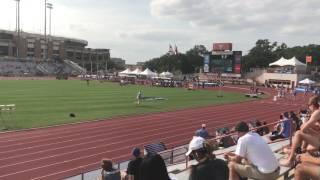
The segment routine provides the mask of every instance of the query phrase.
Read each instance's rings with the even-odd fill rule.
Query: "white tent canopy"
[[[142,71],[138,68],[135,69],[135,70],[130,73],[130,74],[139,75],[141,72]]]
[[[316,82],[311,80],[307,78],[298,82],[301,84],[310,84],[308,85],[313,84]]]
[[[139,74],[142,75],[149,77],[153,77],[157,76],[157,74],[153,72],[149,69],[148,68],[146,69],[142,72]]]
[[[305,66],[307,65],[299,61],[296,57],[292,57],[292,58],[288,60],[288,62],[289,60],[288,65],[295,66]]]
[[[173,74],[167,71],[166,72],[162,72],[160,75],[160,77],[164,77],[171,78],[173,77]]]
[[[280,59],[274,62],[269,64],[269,66],[296,66],[294,67],[299,66],[305,66],[307,65],[299,61],[296,57],[292,57],[291,59],[286,59],[282,57]]]
[[[126,74],[130,74],[131,72],[131,71],[128,67],[126,70],[119,72],[120,76],[122,73],[122,75]]]
[[[280,59],[268,65],[271,66],[282,66],[282,64],[284,64],[286,63],[284,62],[288,60],[286,59],[282,57]]]

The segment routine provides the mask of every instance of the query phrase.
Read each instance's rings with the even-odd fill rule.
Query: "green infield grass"
[[[11,80],[2,80],[0,83],[0,104],[16,104],[16,110],[10,114],[7,112],[1,112],[1,130],[5,126],[9,129],[22,129],[47,126],[68,123],[109,118],[118,116],[177,110],[187,108],[218,104],[233,103],[249,100],[240,93],[231,93],[223,92],[223,98],[217,97],[218,91],[197,90],[191,91],[181,88],[164,88],[150,87],[130,85],[121,87],[116,83],[101,83],[97,81],[91,81],[88,87],[85,81],[75,80],[62,81],[54,80],[21,80],[17,81]],[[166,98],[166,100],[144,101],[139,105],[135,104],[137,92],[141,90],[144,96],[150,96]],[[75,114],[75,117],[70,117],[70,113]]]

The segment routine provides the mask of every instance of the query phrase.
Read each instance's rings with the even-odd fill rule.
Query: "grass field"
[[[16,111],[11,116],[7,113],[2,113],[1,117],[6,120],[6,126],[10,129],[21,129],[46,126],[67,123],[91,120],[107,118],[124,115],[137,114],[172,110],[216,104],[245,101],[246,99],[242,94],[234,93],[225,93],[223,98],[216,97],[219,92],[202,90],[192,91],[188,91],[184,89],[170,88],[159,88],[129,85],[121,88],[118,84],[110,83],[100,83],[96,81],[91,81],[88,87],[84,81],[71,80],[67,81],[41,80],[36,81],[30,80],[11,81],[3,80],[0,84],[1,89],[0,94],[0,104],[16,104]],[[143,102],[139,105],[135,104],[135,99],[137,92],[141,89],[144,96],[154,96],[167,98],[169,100]],[[73,119],[68,114],[73,113],[77,116]],[[0,127],[4,127],[2,121]]]

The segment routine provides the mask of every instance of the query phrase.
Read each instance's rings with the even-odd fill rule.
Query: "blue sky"
[[[54,7],[52,14],[52,27],[53,35],[71,37],[88,40],[91,48],[111,48],[111,57],[120,57],[126,59],[128,63],[134,63],[138,61],[145,61],[163,54],[167,52],[169,44],[176,44],[182,53],[198,44],[203,44],[210,50],[213,42],[234,42],[234,49],[246,52],[252,47],[258,38],[267,38],[272,41],[285,42],[290,46],[301,45],[312,43],[319,44],[320,26],[318,22],[320,18],[320,4],[318,0],[288,0],[284,1],[270,0],[170,0],[48,0]],[[24,31],[39,33],[43,33],[44,27],[44,15],[43,8],[44,0],[21,0],[21,26]],[[11,0],[0,0],[0,29],[15,29],[15,2]]]

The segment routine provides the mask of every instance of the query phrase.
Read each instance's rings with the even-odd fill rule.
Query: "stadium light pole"
[[[17,58],[19,57],[19,53],[20,37],[20,0],[15,0],[16,2],[16,31],[18,35],[16,46],[16,54]]]
[[[47,21],[46,23],[47,19],[47,0],[45,0],[44,3],[44,40],[45,44],[43,54],[44,52],[44,60],[46,60],[47,54],[47,32],[46,33],[47,27]]]
[[[51,36],[52,35],[51,32],[51,12],[53,8],[53,4],[51,3],[46,3],[46,6],[49,10],[49,35]]]
[[[105,59],[105,75],[107,75],[108,69],[108,60],[110,56],[109,53],[110,55],[110,49],[107,55],[104,55]]]
[[[98,71],[99,67],[99,54],[97,51],[96,56],[96,74],[98,79],[98,73],[99,69]]]

